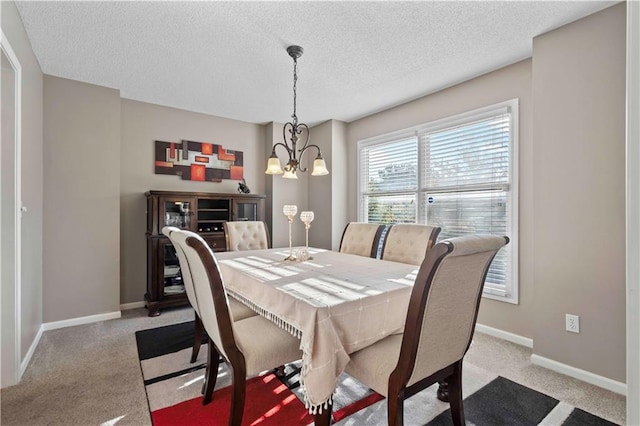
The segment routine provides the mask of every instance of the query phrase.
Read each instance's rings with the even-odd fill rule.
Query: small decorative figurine
[[[241,193],[249,194],[250,193],[250,189],[247,185],[244,178],[243,178],[241,182],[238,183],[238,192]]]

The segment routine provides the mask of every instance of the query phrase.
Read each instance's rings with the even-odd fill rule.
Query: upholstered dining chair
[[[260,315],[233,322],[230,315],[228,298],[224,290],[222,278],[214,254],[204,241],[195,233],[181,230],[172,234],[183,248],[192,273],[194,288],[200,311],[200,315],[205,329],[209,336],[208,353],[208,368],[206,376],[203,402],[204,406],[211,401],[217,377],[217,366],[220,355],[229,366],[232,379],[232,389],[231,410],[229,425],[237,426],[241,424],[245,399],[246,378],[260,372],[303,358],[300,348],[300,340]]]
[[[232,221],[223,223],[225,233],[226,247],[226,251],[238,251],[249,250],[266,249],[270,247],[270,240],[268,231],[265,223],[261,221]]]
[[[375,258],[377,255],[379,241],[385,225],[356,222],[351,222],[346,225],[341,240],[339,251],[342,253],[346,253]]]
[[[383,245],[381,259],[403,263],[416,265],[420,265],[424,259],[426,252],[434,245],[442,228],[427,225],[417,224],[396,224],[390,226],[387,230]]]
[[[403,425],[403,400],[439,381],[444,381],[448,384],[451,414],[455,425],[465,425],[462,397],[462,372],[463,358],[470,345],[474,330],[483,287],[489,266],[499,249],[510,241],[507,237],[484,235],[471,235],[444,241],[435,245],[427,254],[419,269],[411,295],[403,334],[392,335],[350,355],[350,360],[345,369],[346,372],[379,393],[387,397],[388,425]]]
[[[190,362],[195,363],[204,337],[204,330],[202,322],[199,315],[199,309],[192,279],[192,275],[182,247],[173,237],[175,231],[181,231],[176,227],[171,227],[167,226],[162,229],[163,234],[167,236],[171,241],[175,249],[180,266],[187,298],[194,310],[195,315],[194,324],[195,322],[194,341]],[[253,316],[258,315],[248,307],[242,303],[233,299],[229,299],[229,306],[233,320],[238,321]]]

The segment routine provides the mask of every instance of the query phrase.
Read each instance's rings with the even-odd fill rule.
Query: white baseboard
[[[523,346],[530,348],[533,348],[533,339],[528,338],[515,334],[491,327],[482,324],[476,323],[476,331],[481,333],[486,334]]]
[[[42,324],[42,328],[44,331],[51,330],[73,326],[87,324],[107,320],[116,319],[121,317],[121,311],[117,311],[113,312],[88,316],[75,318],[64,320],[46,323]]]
[[[42,336],[45,326],[41,325],[38,330],[36,336],[32,342],[23,360],[21,361],[18,382],[20,381],[29,363]]]
[[[534,354],[532,354],[530,359],[533,364],[540,366],[577,379],[614,392],[626,396],[627,392],[627,385],[623,383],[574,367]]]
[[[123,304],[120,305],[120,309],[121,311],[145,307],[146,303],[143,301],[139,301],[141,302],[135,302]]]

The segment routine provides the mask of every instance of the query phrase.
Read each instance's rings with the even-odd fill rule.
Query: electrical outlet
[[[577,333],[579,333],[579,317],[578,315],[566,314],[566,331]]]

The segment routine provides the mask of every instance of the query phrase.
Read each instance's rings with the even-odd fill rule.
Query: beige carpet
[[[45,332],[28,368],[20,384],[1,390],[0,425],[150,425],[151,421],[136,350],[135,331],[186,321],[193,319],[193,311],[186,309],[165,310],[160,317],[148,318],[145,309],[125,310],[121,319]],[[624,424],[626,408],[624,397],[533,365],[529,361],[531,350],[477,332],[473,344],[466,358],[467,362],[532,388],[618,424]]]

